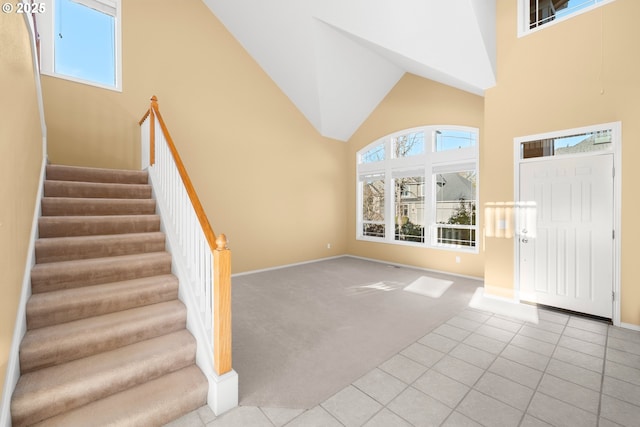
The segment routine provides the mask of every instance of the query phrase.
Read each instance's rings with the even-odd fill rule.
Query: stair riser
[[[59,324],[86,318],[173,300],[178,299],[178,282],[175,276],[159,276],[146,279],[136,280],[112,284],[90,286],[86,288],[34,294],[27,303],[26,312],[28,330]]]
[[[171,257],[167,254],[149,259],[133,260],[124,260],[114,259],[99,263],[84,263],[73,268],[65,268],[58,263],[42,264],[40,268],[32,268],[31,279],[32,294],[99,284],[122,281],[171,273]]]
[[[207,403],[208,381],[195,364],[196,341],[186,329],[187,309],[178,298],[178,280],[171,272],[171,255],[166,252],[164,235],[160,230],[161,223],[146,172],[47,165],[39,222],[39,232],[35,247],[36,264],[31,271],[31,294],[26,307],[27,330],[21,341],[19,352],[20,378],[11,396],[12,426],[84,426],[89,425],[160,426]]]
[[[46,170],[46,178],[49,180],[74,181],[108,183],[148,184],[148,175],[146,171],[123,170],[100,169],[58,165],[47,165]]]
[[[88,237],[60,238],[41,239],[37,240],[35,245],[36,263],[40,264],[45,263],[126,255],[142,253],[160,252],[165,250],[165,237],[163,233],[154,232],[132,234]]]
[[[97,330],[93,329],[80,330],[73,337],[63,337],[54,341],[38,342],[30,341],[25,337],[22,343],[20,351],[20,365],[22,374],[80,359],[86,357],[109,351],[186,328],[186,308],[182,305],[178,308],[174,306],[169,310],[160,315],[139,317],[135,321],[126,324],[115,322],[107,324],[104,328]],[[44,331],[51,328],[43,328],[38,331]]]
[[[75,381],[65,383],[63,377],[61,386],[24,395],[12,405],[13,425],[28,425],[79,407],[175,371],[185,368],[195,362],[196,342],[189,334],[172,334],[173,342],[168,339],[162,341],[167,343],[158,352],[152,353],[157,347],[152,348],[144,343],[137,344],[111,352],[113,359],[127,361],[117,365],[111,364],[110,369],[105,372],[93,372],[87,369],[86,363],[72,362],[69,367],[85,373],[84,379],[72,374]],[[105,354],[91,359],[97,367],[105,366]],[[64,369],[50,369],[50,375],[64,376]],[[26,376],[22,381],[29,381],[28,376],[41,377],[38,372]],[[132,352],[138,352],[138,355],[131,357]],[[138,356],[145,355],[143,359]]]
[[[68,198],[51,198],[45,197],[42,201],[42,216],[70,216],[125,215],[151,215],[156,213],[156,205],[154,199],[90,199]]]
[[[44,197],[51,197],[90,198],[104,198],[141,199],[149,199],[152,195],[152,190],[150,185],[127,184],[114,184],[92,183],[57,181],[52,181],[46,180],[44,184]]]
[[[142,215],[134,216],[92,217],[41,217],[39,220],[39,238],[62,237],[98,235],[107,235],[150,232],[156,232],[160,230],[160,220],[159,216],[153,215]]]

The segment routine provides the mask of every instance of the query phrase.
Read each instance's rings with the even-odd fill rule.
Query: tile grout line
[[[434,331],[439,327],[445,324],[451,327],[459,329],[470,333],[465,338],[474,333],[473,331],[468,331],[468,330],[455,325],[447,324],[450,320],[461,315],[458,313],[434,328],[422,337],[417,340],[413,343],[406,347],[400,351],[404,351],[407,348],[416,343],[420,344],[432,350],[437,351],[443,353],[443,357],[438,360],[439,361],[450,353],[454,349],[459,345],[462,344],[464,339],[460,341]],[[414,384],[424,375],[429,371],[433,370],[433,366],[439,362],[435,362],[432,366],[426,366],[419,362],[399,352],[397,353],[412,361],[428,369],[417,378],[407,385],[396,397],[398,396],[410,388],[431,398],[444,405],[451,409],[450,413],[445,418],[440,425],[444,424],[451,416],[456,410],[459,404],[469,392],[473,388],[469,387],[469,389],[454,408],[449,407],[447,404],[438,399],[433,397],[414,387]],[[457,344],[450,351],[444,352],[440,350],[418,342],[431,333],[448,339],[456,342]],[[490,314],[485,320],[481,322],[463,317],[465,320],[477,323],[481,325],[485,323],[494,315]],[[382,407],[386,408],[391,412],[396,415],[403,420],[407,422],[411,425],[413,425],[412,423],[401,415],[397,413],[392,410],[387,408],[387,404]],[[434,371],[454,381],[466,386],[466,384],[461,383],[457,380],[452,378],[445,374],[438,371]],[[462,360],[455,357],[456,356],[450,356],[456,359],[468,363],[468,362]],[[376,414],[382,411],[381,408]],[[396,378],[395,375],[388,373]],[[400,378],[397,378],[403,382]]]
[[[566,321],[563,325],[558,340],[554,346],[554,350],[549,357],[549,359],[546,364],[541,376],[536,386],[527,406],[524,412],[524,414],[520,424],[524,423],[524,418],[528,413],[532,402],[537,392],[544,394],[539,389],[542,382],[547,372],[548,367],[559,345],[560,340],[564,334],[564,332],[568,325],[570,320],[570,316],[568,316]],[[537,419],[537,416],[529,415]],[[547,422],[542,420],[540,421]]]
[[[539,330],[559,335],[553,346],[553,350],[542,371],[519,362],[502,356],[507,347],[511,345],[529,353],[540,354],[535,351],[522,347],[513,342],[516,337],[521,336],[536,341],[548,343],[535,337],[520,334],[525,326],[533,327],[528,322],[518,323],[519,327],[513,330],[503,329],[498,326],[488,325],[506,332],[514,334],[508,341],[502,341],[487,335],[477,333],[478,329],[493,319],[511,320],[490,312],[472,310],[483,315],[484,319],[470,318],[459,313],[438,325],[391,357],[401,356],[410,361],[419,365],[427,370],[410,382],[406,382],[402,379],[380,367],[384,362],[371,370],[378,369],[403,383],[404,387],[387,404],[383,403],[356,385],[355,380],[344,388],[351,386],[379,404],[380,408],[364,421],[361,425],[368,423],[377,416],[385,409],[394,415],[413,426],[413,424],[403,416],[387,408],[395,399],[410,388],[417,392],[432,398],[450,409],[449,413],[443,420],[440,425],[445,424],[454,414],[472,390],[503,404],[522,412],[518,425],[522,425],[526,416],[539,420],[536,416],[528,413],[536,393],[538,393],[590,414],[594,413],[559,398],[554,397],[540,391],[541,383],[546,375],[565,381],[570,384],[590,390],[594,390],[570,380],[562,378],[547,372],[552,360],[571,364],[555,357],[559,348],[566,349],[584,355],[595,358],[594,355],[560,344],[562,337],[566,337],[589,344],[600,345],[583,337],[577,338],[565,334],[569,328],[576,329],[593,334],[604,336],[604,353],[602,359],[602,370],[600,374],[600,389],[596,417],[596,426],[600,425],[601,421],[609,419],[602,417],[602,399],[604,395],[604,385],[610,339],[615,338],[621,340],[625,339],[616,337],[609,324],[604,333],[596,332],[591,329],[569,325],[574,317],[569,315],[564,323],[548,321],[562,326],[559,333],[542,328]],[[533,391],[526,408],[522,410],[512,405],[475,388],[482,379],[486,376],[487,372],[514,383]],[[464,385],[469,388],[454,407],[451,407],[444,402],[419,389],[415,385],[417,381],[429,371],[433,371],[451,380]],[[501,357],[510,362],[542,373],[534,389],[499,373],[489,371],[492,365]],[[468,385],[448,375],[434,369],[435,365],[446,356],[448,356],[482,370],[482,372],[472,385]],[[487,369],[450,354],[462,344],[476,350],[485,352],[494,357]],[[408,356],[400,353],[416,343],[444,355],[429,367]],[[474,335],[483,338],[499,342],[505,345],[497,354],[477,346],[465,343],[465,340]],[[431,333],[456,343],[453,347],[445,352],[445,348],[439,348],[418,342]],[[434,331],[439,327],[446,324],[450,327],[459,329],[468,333],[464,338],[460,339],[451,337]],[[480,325],[471,330],[447,322],[456,317]],[[345,426],[334,414],[324,407],[322,402],[315,406],[327,413],[340,425]],[[310,408],[303,411],[283,425],[287,426],[314,408]],[[257,407],[262,415],[268,420],[269,424],[275,426],[275,422],[269,418],[262,407]],[[591,372],[597,372],[592,369],[580,365],[576,366]],[[199,413],[198,418],[203,425],[208,425]],[[634,355],[636,353],[615,349],[624,353]],[[468,416],[471,420],[482,424],[474,418]],[[218,417],[214,417],[210,422],[215,422]],[[639,406],[629,402],[623,401],[634,406]],[[639,369],[632,366],[628,366],[634,369]],[[620,365],[627,367],[626,363]],[[468,417],[460,412],[463,416]],[[628,381],[618,380],[624,382]]]
[[[455,406],[450,413],[445,419],[441,425],[445,423],[449,419],[453,413],[457,412],[457,410],[460,405],[466,398],[470,393],[473,390],[486,396],[487,395],[478,390],[475,390],[474,387],[487,372],[490,366],[482,371],[483,372],[474,383],[473,385],[468,386],[469,390],[464,394]],[[481,326],[486,324],[489,320],[495,316],[495,313],[492,313],[485,321],[481,323]],[[494,359],[492,365],[495,361],[504,350],[504,348]],[[445,374],[441,374],[453,380],[459,382]],[[460,359],[456,358],[455,356],[451,356],[466,363],[470,363]],[[472,334],[476,332],[474,331],[464,339],[466,339]],[[451,351],[457,347],[457,346],[450,350],[447,354],[448,355]],[[474,421],[481,424],[478,420],[472,419]],[[460,412],[463,416],[467,417],[466,415]],[[518,330],[522,329],[522,324],[521,326]],[[464,341],[460,341],[459,344],[463,342]],[[517,332],[513,334],[515,336]],[[479,327],[475,329],[477,330],[479,328]],[[491,338],[490,336],[486,338]],[[482,336],[484,335],[478,334]],[[513,339],[512,338],[509,342]],[[506,349],[506,346],[508,343],[505,346]]]
[[[351,385],[381,405],[381,408],[379,409],[366,420],[362,425],[366,424],[374,418],[385,409],[386,409],[397,416],[408,422],[410,421],[404,419],[404,418],[387,407],[395,398],[406,391],[412,385],[404,383],[404,381],[383,370],[379,366],[373,369],[379,369],[389,375],[399,380],[406,385],[403,389],[386,404],[383,403],[377,400],[367,392],[361,389],[353,383]]]
[[[472,386],[470,386],[469,389],[461,398],[455,406],[443,421],[440,425],[442,425],[447,422],[447,421],[451,416],[453,414],[458,411],[457,410],[457,409],[460,404],[468,395],[472,389]],[[449,355],[449,353],[455,349],[459,345],[464,342],[463,341],[459,341],[457,345],[447,352],[445,355]],[[458,381],[454,379],[449,377],[448,375],[441,373],[439,373],[454,381]],[[480,324],[486,324],[486,320],[487,321],[493,316],[491,316],[483,322]],[[483,376],[481,375],[476,381],[476,382]],[[475,332],[471,332],[472,335]],[[469,334],[466,338],[464,339],[468,338]],[[454,357],[456,356],[452,356],[450,357]],[[463,414],[465,417],[467,416]]]
[[[521,422],[526,414],[526,410],[524,411],[506,402],[500,400],[481,391],[474,388],[477,384],[486,374],[488,372],[499,377],[523,386],[530,389],[535,393],[536,389],[532,389],[500,374],[489,371],[490,367],[484,368],[478,368],[483,369],[483,373],[474,383],[460,400],[451,413],[455,412],[460,404],[468,395],[472,390],[478,393],[488,397],[508,406],[522,413]],[[505,344],[504,348],[499,353],[495,355],[491,365],[500,357],[527,368],[537,370],[521,363],[502,356],[502,354],[508,345],[513,345],[525,351],[531,352],[531,350],[512,344],[513,339],[518,335],[527,322],[523,322],[518,328],[519,329],[513,331],[501,328],[499,326],[487,325],[506,332],[512,333],[513,337],[508,341],[504,342],[492,337],[481,334],[478,334],[479,336],[501,342]],[[492,318],[508,321],[513,323],[517,323],[509,319],[505,319],[504,317],[492,313],[481,325],[487,323]],[[478,366],[472,364],[453,355],[450,356],[473,366]],[[445,374],[441,374],[457,382],[460,382],[452,378]],[[486,352],[486,350],[480,349],[474,346],[468,345],[471,347]],[[472,331],[470,335],[476,333],[476,331]],[[527,338],[534,339],[534,338],[527,337]],[[449,326],[455,326],[454,324]],[[459,342],[463,344],[463,341]],[[544,374],[543,370],[541,374]]]
[[[435,332],[435,329],[445,324],[448,324],[448,326],[452,327],[466,331],[467,330],[447,323],[454,318],[459,316],[459,313],[448,319],[444,322],[434,328],[428,333],[414,343],[419,343],[418,341],[431,333],[433,333],[440,336],[457,342],[456,346],[455,346],[450,350],[445,353],[438,349],[434,349],[431,347],[425,346],[433,350],[438,351],[445,355],[441,358],[430,367],[425,366],[427,370],[417,378],[407,385],[407,387],[400,393],[398,395],[405,391],[409,388],[412,388],[418,392],[430,397],[448,407],[445,403],[436,398],[434,398],[425,393],[413,386],[421,377],[431,370],[432,370],[435,365],[446,356],[462,342],[447,336]],[[455,412],[456,408],[451,408],[451,412],[445,418],[440,425],[444,424],[451,415]],[[402,416],[389,409],[393,413],[397,415],[402,419],[411,425],[414,424]],[[407,356],[403,356],[423,366],[423,365]],[[453,380],[458,381],[451,378],[444,374],[440,373],[442,375]],[[474,321],[469,319],[465,320]]]
[[[488,395],[479,390],[476,390],[472,387],[471,390],[475,390],[477,392],[496,400],[523,413],[518,424],[519,426],[524,422],[524,418],[527,416],[527,412],[531,402],[544,375],[546,370],[546,365],[545,367],[545,371],[541,371],[542,374],[535,389],[532,389],[511,379],[497,373],[490,372],[495,375],[500,377],[506,380],[511,381],[524,387],[528,388],[533,391],[526,408],[522,410],[513,406],[494,397]],[[516,347],[526,351],[536,353],[531,350],[521,347],[513,343],[513,340],[517,337],[528,322],[524,321],[517,330],[513,332],[513,337],[509,341],[505,343],[505,347],[503,349],[496,357],[494,361],[499,357],[503,357],[505,359],[522,366],[526,367],[530,369],[537,370],[537,369],[528,366],[521,363],[517,361],[512,360],[506,357],[502,356],[502,354],[510,344]],[[474,385],[475,386],[489,371],[490,367],[484,370],[484,372],[478,380]],[[534,338],[523,335],[522,336],[539,341],[541,341]],[[549,357],[549,362],[548,360],[547,365],[550,363],[551,357]],[[554,348],[554,352],[557,345],[557,343]],[[501,317],[497,317],[498,319],[502,319]],[[500,330],[502,328],[496,327]],[[537,418],[532,416],[533,418]]]
[[[546,369],[545,365],[545,369],[539,379],[524,410],[521,412],[523,412],[518,425],[522,425],[526,416],[527,416],[528,410],[533,399],[537,391],[537,389],[544,376]],[[523,324],[514,335],[514,339],[518,334],[527,324],[526,320]],[[549,357],[549,361],[547,361],[547,367],[550,362],[551,357]],[[514,340],[512,339],[507,346]],[[512,344],[519,348],[521,348],[514,344]],[[564,331],[564,325],[563,328]],[[534,368],[528,367],[534,369]],[[555,347],[554,350],[555,352]],[[525,366],[527,365],[522,365]]]
[[[457,410],[462,401],[467,397],[472,390],[483,395],[496,400],[523,413],[519,425],[523,422],[534,396],[538,392],[545,394],[538,390],[541,382],[545,375],[552,375],[547,373],[547,369],[559,345],[560,339],[564,334],[564,332],[568,326],[570,317],[563,325],[558,339],[554,345],[554,349],[547,362],[541,377],[536,386],[530,399],[526,409],[522,411],[522,410],[484,393],[481,391],[474,388],[483,377],[489,372],[490,366],[486,368],[481,367],[468,362],[455,356],[450,354],[451,352],[461,344],[464,344],[464,340],[476,333],[477,329],[481,326],[486,324],[491,318],[502,319],[501,317],[496,317],[495,314],[492,314],[482,321],[478,321],[473,319],[469,319],[463,316],[464,319],[478,324],[479,326],[472,331],[452,324],[448,324],[448,321],[460,315],[453,316],[449,319],[440,325],[447,324],[451,327],[457,328],[470,333],[467,336],[461,340],[455,339],[445,335],[440,334],[434,330],[438,328],[437,327],[428,332],[425,336],[432,333],[445,338],[455,341],[457,344],[450,350],[446,352],[442,352],[442,349],[434,348],[425,344],[419,343],[420,339],[424,338],[424,336],[418,339],[411,344],[407,346],[395,355],[401,355],[411,361],[418,364],[427,369],[424,373],[410,383],[406,383],[401,379],[379,367],[373,369],[379,369],[389,375],[401,381],[405,386],[394,398],[398,396],[410,388],[415,390],[420,393],[425,393],[413,386],[423,375],[432,370],[437,362],[430,366],[426,366],[410,357],[409,357],[400,353],[416,343],[418,343],[430,349],[436,351],[443,353],[443,357],[448,355],[456,359],[477,367],[483,370],[483,372],[474,383],[472,386],[466,386],[470,388],[453,408],[449,407],[451,411],[443,421],[444,424]],[[385,404],[377,400],[371,395],[354,384],[355,382],[349,384],[376,402],[381,405],[380,409],[370,416],[363,424],[363,425],[370,421],[385,409],[386,409],[403,420],[411,424],[410,420],[407,420],[401,415],[389,409],[388,406],[393,400]],[[513,339],[518,336],[524,326],[527,326],[527,322],[523,322],[517,330],[513,331],[496,327],[498,329],[513,333],[513,337],[508,342],[502,342],[506,345],[500,352],[496,354],[489,352],[488,353],[494,356],[493,364],[502,354],[508,345],[513,345],[526,351],[536,353],[534,351],[518,346],[512,343]],[[341,421],[336,419],[332,413],[323,407],[322,404],[317,405],[327,412],[337,421],[342,425],[344,425]],[[498,373],[494,373],[495,375],[510,381],[513,381],[517,384],[521,384],[509,378],[504,377]],[[292,422],[300,416],[309,411],[308,409],[285,424],[287,425]],[[448,378],[459,383],[461,382],[448,376],[448,375],[435,371]],[[499,341],[494,338],[479,334],[479,336]],[[527,366],[507,358],[507,359],[514,363],[527,367]],[[605,357],[602,362],[606,364],[606,350],[607,346],[605,344]],[[466,344],[475,349],[485,351],[485,350]],[[600,405],[596,416],[600,417]],[[580,385],[568,380],[563,380],[579,386]],[[604,380],[604,373],[601,376],[601,384]],[[434,399],[447,406],[445,403],[436,398]],[[575,407],[575,405],[559,400],[571,406]],[[538,341],[536,338],[531,337],[526,337]],[[602,394],[602,383],[601,385],[600,397]],[[608,331],[607,329],[606,336],[608,340]],[[539,419],[530,414],[528,415],[537,419]],[[529,367],[531,369],[537,370],[537,369]],[[271,420],[267,417],[272,424]],[[530,388],[523,385],[525,387]]]
[[[602,417],[601,413],[603,396],[604,394],[604,383],[606,372],[607,357],[609,338],[609,327],[607,327],[607,331],[606,336],[604,350],[602,372],[600,388],[600,394],[598,404],[598,408],[597,421],[596,426],[600,426],[600,420]]]
[[[264,408],[259,406],[257,407],[264,416],[273,427],[276,427],[275,424],[271,419],[265,412],[263,409]]]
[[[425,335],[406,347],[402,351],[411,346],[417,343],[432,350],[441,352],[444,356],[443,357],[448,355],[456,359],[477,367],[483,370],[482,374],[478,378],[472,386],[466,386],[470,388],[462,397],[454,407],[450,407],[450,413],[443,419],[442,424],[446,423],[457,410],[460,405],[473,389],[480,394],[496,400],[519,411],[522,410],[484,393],[481,391],[474,388],[478,383],[486,374],[491,367],[483,368],[467,361],[450,354],[451,352],[461,344],[465,344],[474,349],[486,351],[484,349],[465,343],[465,339],[475,334],[478,328],[490,321],[491,318],[501,319],[501,317],[494,316],[494,314],[490,314],[486,319],[479,321],[475,319],[471,319],[461,316],[464,319],[478,324],[479,326],[472,331],[455,325],[449,324],[449,326],[463,330],[469,333],[466,337],[460,340],[435,332],[435,327]],[[430,366],[425,365],[407,356],[401,355],[399,351],[396,355],[400,355],[409,360],[421,366],[427,370],[409,383],[386,371],[378,366],[373,369],[379,369],[386,374],[401,381],[405,386],[397,393],[395,397],[385,404],[376,399],[364,390],[355,385],[355,381],[350,384],[356,389],[372,399],[380,405],[380,408],[361,424],[363,425],[369,422],[378,415],[386,408],[391,413],[410,424],[412,423],[403,417],[403,416],[389,409],[388,406],[395,398],[410,388],[414,389],[417,392],[430,396],[430,395],[416,388],[414,385],[423,375],[432,370],[437,362]],[[524,423],[524,418],[528,415],[533,418],[538,419],[538,418],[528,413],[528,411],[534,396],[537,392],[547,395],[538,390],[545,375],[555,376],[547,372],[547,370],[559,347],[565,348],[564,346],[560,346],[560,339],[564,334],[569,324],[570,316],[566,323],[562,325],[562,329],[558,335],[559,338],[554,345],[553,351],[546,364],[541,377],[534,389],[526,409],[522,411],[523,413],[519,423],[520,424]],[[423,337],[433,333],[435,335],[454,341],[457,344],[445,353],[442,348],[436,348],[419,342]],[[599,424],[601,416],[601,402],[603,393],[604,373],[604,367],[607,355],[610,329],[608,327],[605,334],[600,334],[605,336],[605,351],[602,363],[603,363],[603,370],[600,379],[600,397],[597,414],[595,414],[598,418],[596,422]],[[520,347],[513,343],[514,338],[518,336],[524,326],[528,326],[526,322],[521,324],[519,328],[513,332],[511,330],[503,329],[505,331],[513,333],[513,337],[507,342],[503,342],[505,345],[503,349],[498,353],[487,352],[494,356],[492,364],[501,356],[507,346],[513,345],[526,351],[535,353],[537,352]],[[341,425],[345,425],[341,421],[336,419],[335,416],[320,404],[318,406],[330,414],[333,419],[337,421]],[[498,373],[492,373],[497,376],[514,382],[530,389],[530,388],[511,379],[503,376]],[[585,410],[565,401],[560,399],[555,399],[575,408]],[[460,383],[461,382],[448,376],[448,375],[435,371],[453,381]],[[560,378],[562,380],[580,387],[585,387],[574,382]],[[291,420],[287,422],[287,425],[309,410],[308,409]],[[506,359],[523,367],[529,367],[516,361],[512,361],[511,359]],[[482,337],[495,340],[494,338],[480,334],[476,334]],[[435,398],[435,400],[447,406],[445,402]],[[585,341],[579,338],[573,338],[575,339],[589,343],[591,341]],[[592,332],[587,329],[577,328],[588,332]],[[539,342],[536,338],[528,337],[529,338]],[[587,368],[583,368],[593,372],[597,372]],[[267,417],[272,425],[274,423]],[[446,324],[450,319],[441,324]],[[583,354],[579,350],[578,353]],[[536,370],[536,368],[528,368]],[[550,398],[554,398],[553,396],[549,396]],[[470,418],[477,422],[474,418]],[[458,316],[452,316],[453,318]],[[541,329],[545,331],[547,329]],[[594,413],[584,410],[587,412]],[[583,353],[588,355],[588,353]]]

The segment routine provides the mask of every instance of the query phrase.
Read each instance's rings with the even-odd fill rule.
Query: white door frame
[[[613,289],[614,295],[612,320],[614,325],[620,326],[620,288],[621,214],[621,160],[622,122],[607,123],[583,127],[514,138],[514,200],[517,208],[517,204],[520,199],[520,163],[534,160],[528,159],[521,159],[521,143],[529,141],[560,137],[610,129],[612,133],[612,144],[609,150],[586,153],[562,155],[562,158],[600,155],[606,152],[614,154],[614,212],[613,217],[615,238],[613,244]],[[520,302],[520,248],[517,232],[514,236],[514,267],[515,299]],[[545,157],[546,160],[550,160],[554,157]],[[517,219],[517,214],[512,216]]]

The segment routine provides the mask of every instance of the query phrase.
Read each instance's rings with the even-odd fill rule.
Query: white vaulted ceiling
[[[495,0],[203,0],[210,9],[323,136],[347,141],[406,71],[411,73],[479,95],[495,84]]]

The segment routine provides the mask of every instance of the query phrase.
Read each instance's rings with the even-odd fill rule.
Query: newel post
[[[222,375],[232,370],[232,338],[231,315],[231,252],[227,246],[227,237],[222,233],[216,240],[216,249],[213,254],[214,258],[214,308],[213,312],[214,332],[214,363],[215,369],[218,375]]]
[[[149,162],[149,166],[153,166],[155,163],[155,119],[156,115],[155,112],[160,110],[159,109],[156,95],[153,95],[150,100],[151,101],[150,110],[150,144]]]

